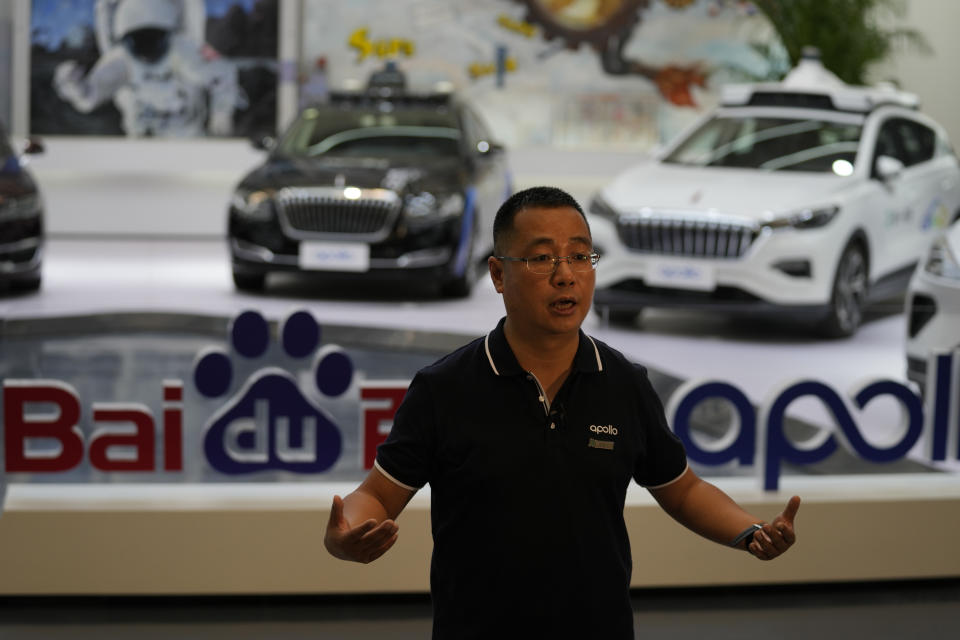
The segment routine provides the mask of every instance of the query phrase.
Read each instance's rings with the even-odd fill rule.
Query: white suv
[[[941,126],[917,112],[917,97],[886,87],[867,88],[845,85],[814,60],[805,60],[781,83],[725,86],[720,105],[644,164],[626,170],[596,194],[589,208],[594,241],[603,258],[598,269],[594,307],[601,316],[623,322],[648,306],[694,307],[729,313],[781,312],[805,319],[827,337],[849,336],[857,330],[867,303],[903,294],[915,265],[936,233],[960,215],[960,165]]]

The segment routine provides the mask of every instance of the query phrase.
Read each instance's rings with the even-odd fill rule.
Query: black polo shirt
[[[687,467],[682,443],[667,428],[664,412],[643,368],[628,361],[621,353],[581,332],[572,371],[550,405],[536,378],[520,367],[504,335],[502,319],[496,329],[418,372],[398,410],[389,437],[378,449],[376,466],[394,482],[414,490],[430,483],[434,547],[431,571],[435,639],[531,637],[633,638],[629,588],[632,562],[623,513],[629,479],[651,488],[677,480]]]

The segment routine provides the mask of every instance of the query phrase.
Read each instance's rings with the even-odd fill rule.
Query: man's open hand
[[[343,499],[339,496],[334,496],[331,512],[324,540],[325,547],[333,556],[345,560],[368,563],[380,557],[396,542],[398,535],[398,526],[395,521],[388,519],[377,524],[376,520],[370,519],[352,528],[343,515]]]

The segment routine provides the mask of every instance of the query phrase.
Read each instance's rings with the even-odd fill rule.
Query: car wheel
[[[237,289],[244,291],[261,291],[265,288],[266,273],[257,273],[241,272],[233,271],[233,280]]]
[[[849,336],[854,334],[862,322],[868,287],[867,262],[862,246],[852,242],[846,248],[840,259],[835,277],[829,305],[829,312],[821,328],[821,332],[825,337],[836,338]]]
[[[469,260],[462,275],[443,281],[440,285],[440,296],[447,298],[464,298],[469,296],[471,292],[474,278],[476,274],[475,266]]]
[[[17,280],[12,283],[13,288],[18,291],[26,291],[30,292],[39,290],[41,286],[42,280],[40,273],[30,277]]]
[[[471,292],[473,284],[477,276],[477,266],[474,261],[473,256],[473,238],[471,233],[471,238],[465,265],[464,272],[460,275],[449,278],[441,282],[439,288],[441,296],[447,298],[464,298],[469,296]]]
[[[602,322],[617,326],[633,326],[642,309],[638,308],[624,309],[616,309],[606,306],[593,305],[593,310],[598,315]]]

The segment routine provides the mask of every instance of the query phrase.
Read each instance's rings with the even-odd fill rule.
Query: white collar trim
[[[490,334],[488,333],[485,338],[484,342],[485,350],[490,365],[495,375],[500,376],[499,372],[495,365],[489,346],[489,340]]]

